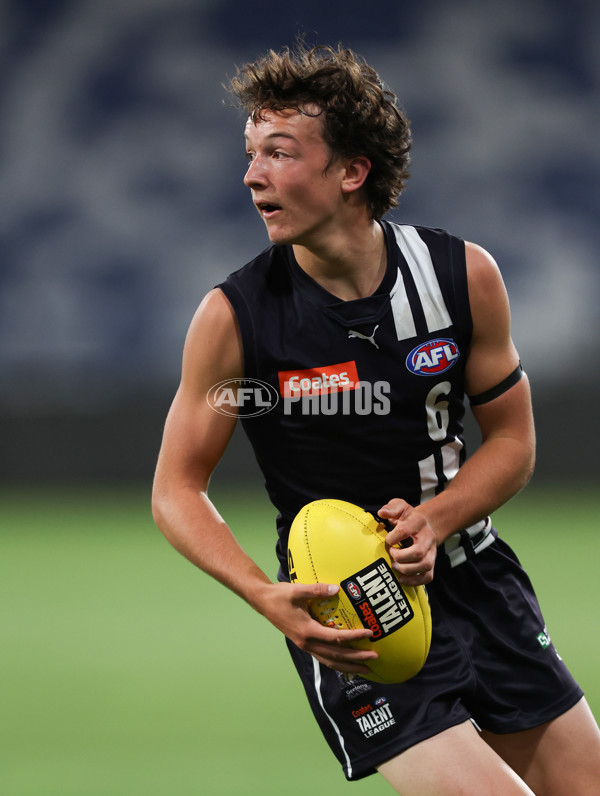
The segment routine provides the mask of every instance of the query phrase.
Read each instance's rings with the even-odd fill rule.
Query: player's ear
[[[355,191],[362,187],[371,169],[371,161],[365,156],[357,156],[349,158],[345,161],[345,173],[342,182],[342,191],[349,193]]]

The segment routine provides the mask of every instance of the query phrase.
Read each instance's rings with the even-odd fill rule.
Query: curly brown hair
[[[389,209],[398,205],[397,199],[402,192],[409,174],[411,139],[409,121],[398,106],[395,94],[385,88],[376,71],[362,58],[349,49],[320,46],[309,49],[300,44],[293,52],[287,47],[278,52],[272,50],[256,61],[238,68],[228,87],[239,103],[254,118],[260,117],[262,111],[291,109],[312,116],[309,107],[316,104],[323,119],[323,137],[335,156],[345,157],[364,156],[371,161],[371,169],[364,185],[373,218],[381,218]]]

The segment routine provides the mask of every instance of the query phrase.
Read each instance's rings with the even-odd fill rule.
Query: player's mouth
[[[262,200],[255,202],[257,208],[263,219],[268,220],[276,216],[277,213],[281,210],[281,206],[265,201]]]

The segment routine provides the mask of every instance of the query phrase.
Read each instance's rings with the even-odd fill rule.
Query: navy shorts
[[[529,729],[559,716],[579,701],[584,695],[557,653],[549,637],[532,584],[509,545],[497,538],[488,548],[452,569],[445,554],[439,554],[433,582],[427,586],[433,618],[432,646],[426,664],[417,676],[402,684],[380,685],[355,675],[347,676],[319,664],[313,657],[287,642],[319,726],[349,780],[359,779],[375,772],[375,767],[413,745],[470,718],[481,728],[497,733],[509,733]]]

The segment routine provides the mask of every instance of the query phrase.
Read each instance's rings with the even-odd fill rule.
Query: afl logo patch
[[[354,599],[354,600],[358,600],[362,598],[362,593],[360,589],[357,584],[353,581],[349,581],[346,585],[346,590],[350,597]]]
[[[434,339],[415,347],[406,358],[406,365],[408,370],[417,375],[428,376],[438,375],[448,370],[453,366],[460,355],[457,345],[452,339]]]

